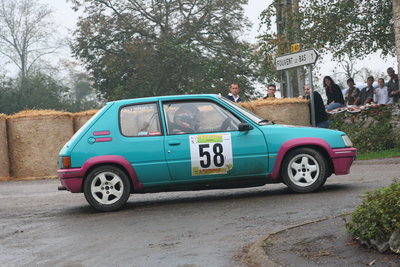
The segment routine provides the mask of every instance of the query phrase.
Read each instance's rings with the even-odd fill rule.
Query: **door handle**
[[[167,143],[171,146],[176,146],[181,144],[181,142],[177,140],[172,140]]]

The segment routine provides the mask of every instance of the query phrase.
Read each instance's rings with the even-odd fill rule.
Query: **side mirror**
[[[253,127],[249,124],[245,122],[243,122],[239,124],[238,127],[239,131],[248,131],[253,129]]]

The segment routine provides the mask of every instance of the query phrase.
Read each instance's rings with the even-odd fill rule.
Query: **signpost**
[[[311,109],[311,118],[312,126],[316,127],[315,116],[315,112],[314,97],[313,92],[314,92],[312,76],[312,64],[315,64],[318,58],[317,52],[313,48],[308,50],[302,51],[294,53],[284,55],[276,58],[276,68],[278,71],[285,70],[298,67],[307,65],[308,71],[308,75],[311,91],[310,95]],[[288,95],[291,96],[291,94]]]
[[[287,54],[276,58],[276,68],[279,72],[279,70],[284,70],[297,67],[311,64],[315,64],[318,58],[318,55],[314,49],[309,49],[311,50],[307,50],[295,53]]]

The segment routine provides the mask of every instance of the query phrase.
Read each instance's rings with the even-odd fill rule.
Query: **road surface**
[[[131,195],[127,205],[123,210],[111,213],[102,213],[94,211],[85,201],[83,194],[74,194],[64,191],[57,191],[58,180],[46,180],[11,182],[0,182],[0,261],[2,266],[208,266],[244,266],[235,257],[245,245],[256,241],[271,232],[279,230],[288,226],[349,212],[360,202],[360,194],[368,190],[390,184],[394,177],[400,177],[400,158],[388,160],[378,160],[357,162],[351,169],[351,174],[344,176],[332,176],[324,187],[318,193],[304,194],[291,193],[284,185],[268,185],[256,188],[163,193]]]

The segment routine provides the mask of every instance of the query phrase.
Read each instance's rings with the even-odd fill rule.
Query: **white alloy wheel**
[[[327,178],[327,164],[326,159],[322,156],[320,152],[312,148],[299,148],[289,152],[285,157],[281,167],[283,182],[292,190],[301,193],[306,193],[314,191],[323,186]]]
[[[292,182],[298,186],[303,187],[311,185],[317,180],[320,172],[320,168],[318,163],[316,159],[312,156],[307,154],[299,154],[291,159],[288,165],[288,175]]]
[[[102,204],[107,205],[113,204],[118,201],[122,197],[124,186],[120,177],[116,174],[112,172],[101,172],[95,176],[91,183],[90,191],[94,199],[98,202]]]
[[[96,209],[102,211],[114,211],[118,209],[126,203],[130,194],[130,184],[127,175],[119,167],[105,165],[107,166],[99,166],[89,173],[85,179],[84,184],[84,195],[89,204]]]

